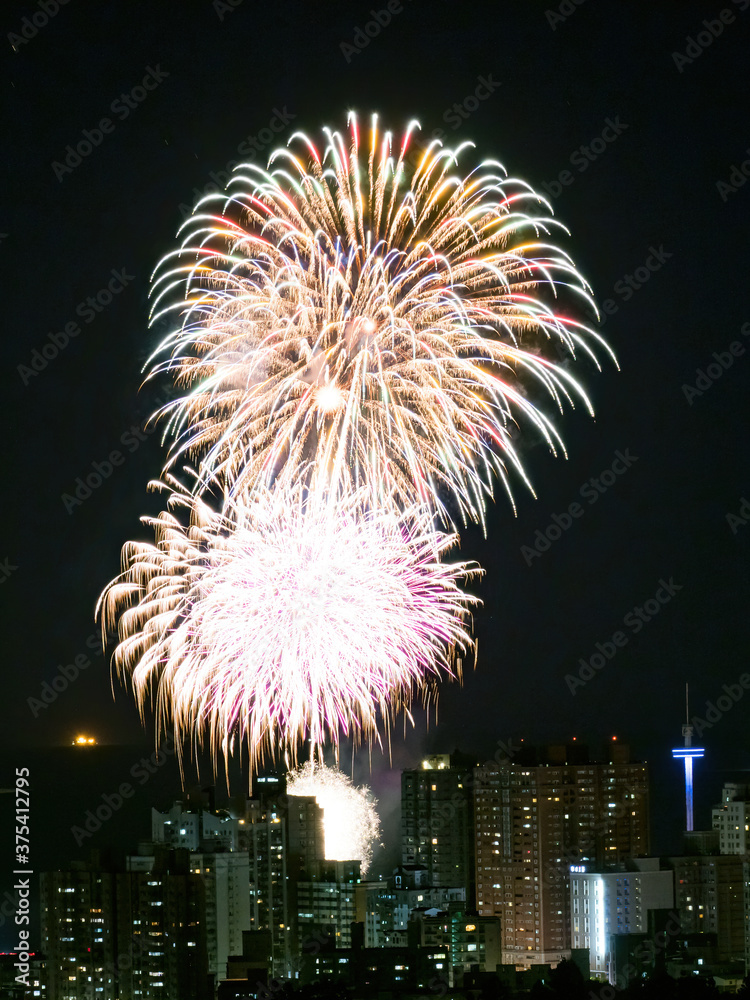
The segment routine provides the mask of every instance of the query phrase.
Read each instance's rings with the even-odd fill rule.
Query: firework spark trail
[[[435,529],[432,515],[423,507],[399,512],[392,503],[373,509],[366,507],[367,490],[347,498],[257,489],[250,503],[229,502],[222,516],[173,482],[167,512],[142,520],[155,532],[155,544],[129,543],[123,548],[123,573],[106,588],[97,608],[105,634],[116,625],[120,639],[112,660],[117,673],[130,678],[143,715],[155,705],[159,730],[165,731],[171,719],[178,745],[206,737],[215,756],[231,754],[236,741],[246,742],[252,766],[280,750],[293,764],[299,740],[309,742],[313,751],[328,741],[337,746],[341,733],[359,741],[379,741],[378,721],[388,729],[397,711],[408,709],[413,692],[427,692],[431,678],[460,674],[460,656],[474,650],[467,623],[469,605],[477,602],[458,585],[479,571],[474,564],[441,560],[457,539]]]
[[[564,449],[551,420],[526,397],[526,383],[536,383],[557,407],[589,400],[574,377],[543,354],[555,341],[573,356],[583,352],[597,364],[594,345],[612,353],[602,339],[571,316],[550,308],[562,286],[592,308],[588,286],[567,255],[546,238],[559,224],[543,213],[551,208],[523,182],[507,178],[500,164],[489,160],[465,176],[456,169],[468,143],[451,152],[432,142],[410,177],[404,161],[416,123],[412,121],[399,144],[372,119],[369,143],[362,144],[356,116],[350,115],[348,139],[328,129],[322,154],[307,136],[297,133],[304,155],[277,151],[269,173],[249,164],[239,168],[226,194],[204,197],[185,226],[182,246],[159,263],[153,280],[153,321],[181,314],[181,324],[165,338],[152,361],[150,378],[167,371],[184,394],[159,412],[171,441],[171,465],[189,455],[205,484],[217,480],[232,496],[259,487],[291,488],[300,481],[324,491],[374,486],[407,507],[421,501],[448,518],[441,495],[453,495],[464,518],[481,519],[496,476],[511,493],[511,469],[528,482],[511,438],[517,421],[529,422],[555,452]]]
[[[362,875],[366,874],[372,861],[373,848],[380,836],[380,823],[376,808],[377,803],[368,787],[356,787],[350,778],[340,770],[318,763],[308,762],[287,776],[287,793],[292,796],[313,796],[324,813],[325,854],[326,860],[360,860]]]
[[[510,493],[514,476],[529,484],[512,440],[516,424],[529,424],[554,453],[565,450],[552,421],[526,395],[534,386],[558,408],[589,400],[569,371],[546,356],[550,347],[597,362],[596,349],[612,353],[602,339],[561,308],[559,293],[593,307],[587,283],[549,236],[556,224],[549,204],[492,160],[465,174],[458,165],[471,143],[451,152],[432,142],[413,170],[405,165],[415,121],[398,141],[372,118],[369,140],[361,141],[357,118],[350,115],[348,137],[326,129],[322,152],[302,133],[292,137],[303,151],[278,151],[268,171],[245,164],[223,194],[202,199],[180,245],[154,272],[152,321],[180,319],[150,360],[149,378],[168,373],[181,395],[157,413],[171,442],[166,474],[188,459],[198,469],[192,494],[172,481],[168,510],[144,522],[155,531],[155,545],[130,543],[123,549],[123,573],[103,593],[98,609],[105,631],[118,624],[114,669],[131,680],[143,714],[154,704],[159,727],[196,743],[206,737],[215,756],[246,741],[253,767],[268,753],[294,762],[298,742],[337,744],[341,734],[373,742],[418,691],[426,698],[439,676],[459,672],[460,656],[474,649],[468,630],[469,597],[459,585],[477,571],[474,564],[442,562],[456,536],[436,530],[435,517],[452,526],[452,509],[481,523],[496,480]],[[207,494],[224,497],[221,514],[208,507]]]

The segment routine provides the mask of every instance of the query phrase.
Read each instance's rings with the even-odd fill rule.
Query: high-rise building
[[[17,951],[9,953],[0,953],[0,996],[5,1000],[33,1000],[33,998],[44,998],[48,996],[46,985],[46,962],[39,953],[30,953],[28,961],[21,964],[28,964],[28,975],[18,968],[19,959]],[[17,980],[18,976],[23,976],[28,985]]]
[[[227,966],[227,976],[219,985],[217,993],[218,1000],[246,1000],[271,994],[269,986],[269,956],[271,951],[270,932],[251,931],[243,933],[243,946],[240,954],[230,956]]]
[[[94,1000],[96,996],[113,997],[118,986],[117,927],[113,920],[105,921],[105,915],[112,917],[115,912],[115,876],[112,871],[103,871],[92,858],[92,865],[77,864],[64,871],[44,873],[40,877],[41,942],[47,961],[47,996],[52,1000]]]
[[[178,801],[165,814],[152,809],[152,843],[190,850],[190,871],[203,880],[206,901],[205,924],[209,972],[217,983],[225,977],[228,957],[241,951],[243,931],[250,930],[250,864],[247,852],[239,850],[241,824],[235,810],[215,808],[212,789],[204,792],[192,792],[185,803]],[[146,845],[140,855],[127,859],[130,870],[149,870],[153,863],[153,850]],[[240,811],[244,814],[244,797],[240,803]]]
[[[248,953],[253,967],[283,978],[295,978],[299,969],[300,931],[298,896],[302,886],[303,923],[331,925],[324,895],[338,894],[333,934],[348,944],[355,906],[354,879],[337,871],[323,871],[324,845],[322,811],[313,797],[287,797],[283,777],[267,775],[257,778],[258,797],[236,799],[227,810],[214,808],[212,791],[192,793],[165,813],[152,810],[152,841],[141,845],[138,854],[128,857],[123,867],[83,866],[44,877],[46,916],[45,946],[55,944],[49,962],[52,1000],[124,1000],[160,996],[167,1000],[202,997],[208,983],[225,980],[230,957]],[[179,927],[179,948],[174,942]]]
[[[589,761],[587,749],[580,744],[521,750],[512,760],[488,762],[478,768],[473,782],[477,908],[480,915],[501,917],[503,962],[520,966],[542,963],[555,964],[571,955],[571,931],[569,876],[571,866],[591,866],[602,869],[649,853],[649,785],[647,765],[630,760],[629,748],[613,739],[600,762]]]
[[[218,983],[226,976],[228,957],[242,951],[242,933],[250,929],[250,862],[247,852],[234,851],[222,853],[190,853],[190,868],[193,873],[200,876],[204,882],[206,903],[206,940],[209,971]]]
[[[298,953],[308,951],[310,947],[323,942],[331,943],[337,948],[350,948],[352,944],[351,925],[357,918],[357,890],[361,882],[360,861],[334,861],[312,864],[296,884],[297,911],[296,915],[296,942]]]
[[[216,810],[200,807],[196,808],[184,807],[182,802],[177,801],[167,813],[161,813],[152,808],[152,840],[157,843],[164,843],[174,848],[185,848],[193,852],[233,851],[238,849],[239,821],[227,810]]]
[[[437,755],[424,758],[420,768],[402,771],[401,796],[402,860],[404,865],[414,865],[427,870],[429,884],[436,887],[466,886],[469,906],[474,902],[474,846],[472,785],[475,760],[456,752],[450,755]]]
[[[643,934],[648,932],[650,911],[672,909],[674,905],[674,884],[672,870],[659,870],[659,860],[654,858],[636,860],[615,870],[597,871],[586,865],[571,866],[570,878],[571,944],[573,949],[589,949],[590,976],[612,976],[614,961],[612,936]]]
[[[722,791],[722,802],[712,809],[712,827],[719,837],[720,854],[747,855],[750,848],[750,785],[726,782]]]
[[[750,970],[750,864],[748,860],[750,848],[750,784],[729,782],[724,784],[720,803],[712,809],[712,829],[702,834],[706,844],[706,851],[697,857],[697,846],[692,844],[691,856],[670,859],[675,868],[676,904],[684,934],[716,935],[715,961],[728,963],[744,961],[746,975]]]
[[[243,815],[238,814],[240,847],[248,853],[250,861],[250,925],[253,931],[270,932],[272,974],[277,977],[295,978],[298,971],[297,915],[298,911],[297,886],[325,855],[324,844],[323,813],[312,796],[286,796],[284,776],[264,775],[256,778],[257,797],[246,801]]]
[[[748,908],[748,887],[750,883],[750,866],[744,856],[722,854],[713,856],[672,857],[668,860],[674,871],[675,887],[675,907],[679,914],[682,933],[686,935],[705,934],[715,935],[717,944],[716,958],[720,962],[732,962],[747,961],[747,941],[750,912]]]
[[[152,812],[153,839],[188,848],[191,852],[191,869],[203,879],[206,891],[206,929],[210,968],[220,982],[225,977],[228,957],[243,953],[243,934],[248,931],[247,945],[255,956],[266,954],[270,975],[294,979],[298,972],[299,934],[310,934],[308,929],[299,930],[299,886],[306,886],[301,913],[313,912],[314,917],[302,919],[314,924],[325,908],[320,889],[306,884],[319,877],[316,873],[324,857],[323,813],[312,796],[287,796],[284,774],[268,773],[256,776],[254,798],[238,797],[225,809],[215,809],[212,790],[190,793],[185,803],[177,802],[167,813]],[[348,935],[348,922],[339,922]],[[317,905],[310,909],[313,896]]]
[[[683,838],[683,848],[682,853],[686,855],[713,855],[720,853],[719,848],[719,831],[712,829],[710,830],[701,830],[685,831]]]
[[[241,951],[243,942],[242,933],[250,929],[250,899],[249,860],[247,852],[225,851],[205,854],[190,852],[189,857],[189,869],[192,874],[200,877],[204,887],[205,902],[204,923],[209,973],[217,983],[226,976],[228,957]],[[126,858],[126,866],[129,871],[152,872],[161,848],[156,845],[143,845],[141,854]]]
[[[367,948],[407,946],[409,921],[418,913],[422,914],[432,910],[445,910],[450,903],[458,903],[465,907],[466,891],[464,886],[448,887],[433,887],[429,885],[426,871],[415,866],[399,866],[387,882],[367,883],[357,887],[357,920],[364,926],[364,944]]]
[[[363,947],[362,925],[354,924],[351,949],[322,948],[302,956],[301,982],[319,987],[325,983],[334,983],[353,992],[353,996],[398,996],[430,993],[442,995],[447,981],[444,968],[447,956],[446,950],[437,949],[435,953],[412,940],[408,946],[370,949]]]
[[[464,976],[473,966],[483,972],[494,972],[501,961],[501,927],[498,917],[479,916],[460,902],[449,902],[443,910],[427,909],[413,911],[410,930],[413,936],[412,927],[418,928],[417,942],[435,959],[441,959],[444,963],[441,978],[449,987],[462,985]]]
[[[124,871],[93,856],[91,863],[73,866],[68,870],[41,875],[42,946],[47,957],[48,997],[52,1000],[137,1000],[158,995],[168,1000],[208,1000],[209,990],[204,920],[205,896],[201,879],[189,871],[188,852],[164,850],[157,852],[149,871]]]

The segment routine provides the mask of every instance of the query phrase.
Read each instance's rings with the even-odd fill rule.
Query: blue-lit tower
[[[684,740],[684,746],[673,750],[673,758],[684,759],[685,773],[686,805],[686,831],[693,831],[693,759],[704,757],[704,749],[692,746],[693,727],[690,723],[688,699],[688,686],[686,683],[686,722],[682,727],[682,733]]]

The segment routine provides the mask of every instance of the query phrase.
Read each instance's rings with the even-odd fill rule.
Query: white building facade
[[[750,843],[750,786],[728,782],[722,789],[722,802],[712,809],[712,828],[719,833],[720,854],[747,855]]]
[[[655,909],[671,909],[674,905],[674,876],[672,871],[660,871],[658,859],[644,858],[632,861],[633,870],[588,871],[586,866],[570,866],[570,897],[572,949],[589,949],[591,976],[610,978],[612,962],[609,947],[610,935],[646,933],[648,929],[648,911]]]

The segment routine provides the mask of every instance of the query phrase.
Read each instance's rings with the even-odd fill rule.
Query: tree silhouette
[[[718,990],[713,979],[707,979],[694,976],[683,976],[677,981],[676,992],[677,1000],[718,1000],[719,996]]]
[[[585,994],[586,1000],[612,1000],[614,990],[617,997],[626,1000],[631,995],[623,991],[618,987],[613,987],[610,983],[594,980],[590,980],[585,985]]]
[[[676,1000],[675,980],[665,972],[656,972],[644,982],[631,986],[625,995],[630,1000],[667,1000]]]
[[[513,1000],[513,994],[509,987],[497,979],[483,983],[480,1000]]]
[[[541,981],[537,981],[532,988],[529,994],[530,1000],[554,1000],[555,994],[547,986],[543,985]]]
[[[552,971],[550,977],[550,985],[553,995],[560,1000],[585,1000],[586,994],[586,983],[580,970],[576,964],[569,960],[563,960]]]

